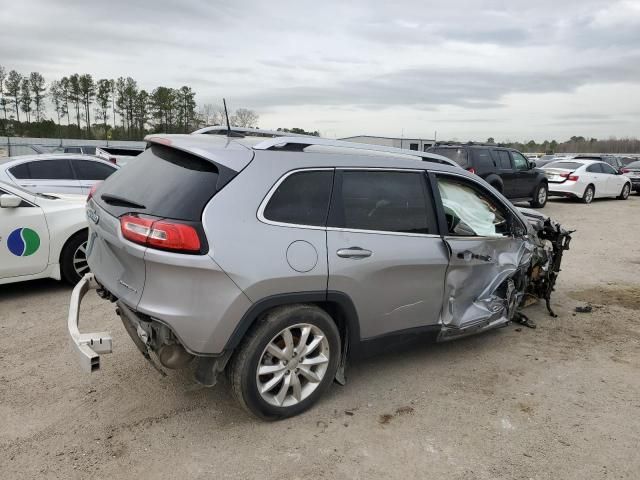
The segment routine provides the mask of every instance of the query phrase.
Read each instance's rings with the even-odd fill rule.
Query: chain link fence
[[[39,138],[21,137],[0,137],[0,157],[11,157],[15,156],[56,152],[63,152],[65,147],[71,146],[126,147],[145,148],[145,142],[138,141],[102,140],[66,139]]]

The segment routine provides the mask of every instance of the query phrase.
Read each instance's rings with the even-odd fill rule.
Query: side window
[[[601,165],[603,165],[599,163],[595,163],[590,165],[589,165],[586,170],[590,173],[602,173],[602,170]]]
[[[422,234],[435,233],[435,220],[431,206],[427,203],[426,188],[426,179],[424,173],[414,172],[382,171],[352,171],[346,170],[337,173],[338,180],[333,197],[329,226],[350,229],[389,232]]]
[[[78,180],[104,180],[114,173],[116,169],[107,165],[95,161],[85,160],[72,160],[72,161]]]
[[[513,151],[512,150],[511,155],[513,159],[514,165],[517,170],[528,170],[529,168],[529,163],[527,159],[521,154],[519,152]]]
[[[415,143],[410,143],[409,148],[411,149],[409,150],[413,150],[417,151],[419,148],[419,144]]]
[[[294,173],[285,179],[277,188],[271,197],[264,211],[264,219],[284,223],[311,226],[325,226],[328,211],[333,179],[333,170],[307,171]]]
[[[482,149],[478,148],[476,149],[472,149],[475,166],[477,173],[481,174],[486,172],[490,172],[494,170],[495,166],[492,157],[491,157],[489,149]]]
[[[82,152],[82,151],[81,147],[65,147],[64,149],[64,153],[76,153],[81,154]]]
[[[444,209],[449,235],[460,236],[485,236],[490,237],[505,236],[511,234],[507,220],[508,211],[477,186],[448,177],[438,176],[438,187]]]
[[[27,163],[23,163],[23,164],[18,165],[9,169],[9,172],[17,179],[27,179],[31,178],[30,175],[29,168]]]
[[[67,180],[74,179],[74,177],[69,160],[63,159],[58,159],[54,160],[41,160],[30,162],[28,163],[29,175],[30,180],[31,179],[62,180]]]
[[[609,165],[605,163],[606,164],[600,164],[600,166],[602,169],[603,173],[609,174],[613,174],[613,175],[617,174],[616,170],[612,167]]]
[[[494,152],[497,154],[500,170],[512,170],[513,167],[512,167],[510,155],[509,155],[508,151],[502,150],[498,150]]]

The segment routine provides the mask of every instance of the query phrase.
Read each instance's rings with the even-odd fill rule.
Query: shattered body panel
[[[446,274],[443,310],[441,315],[442,329],[439,337],[440,341],[452,339],[505,325],[514,320],[528,319],[519,312],[520,308],[529,304],[532,297],[544,299],[551,315],[555,316],[550,306],[550,299],[560,267],[564,250],[569,248],[571,233],[549,218],[535,211],[519,208],[519,218],[528,224],[527,230],[514,235],[491,238],[449,236],[444,239],[450,251],[449,267]]]

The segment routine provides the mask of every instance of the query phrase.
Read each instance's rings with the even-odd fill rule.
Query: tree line
[[[191,87],[185,85],[179,88],[160,86],[150,91],[140,87],[135,79],[128,77],[94,79],[92,75],[75,73],[47,83],[43,75],[38,72],[23,75],[15,70],[7,71],[0,65],[0,135],[72,138],[141,140],[147,133],[188,133],[204,125],[226,124],[226,119],[221,116],[222,108],[212,105],[206,105],[196,112],[196,94]],[[254,111],[242,107],[229,115],[233,126],[256,127],[259,117]],[[51,119],[47,114],[48,106],[53,112]]]
[[[629,153],[640,153],[640,140],[636,138],[623,138],[619,139],[614,137],[607,139],[597,139],[592,137],[588,138],[581,136],[573,136],[564,142],[550,141],[546,140],[540,143],[531,140],[528,142],[506,142],[499,145],[510,147],[526,153],[544,153],[548,154],[561,153],[614,153],[618,154]],[[489,143],[496,143],[491,136],[487,141]]]

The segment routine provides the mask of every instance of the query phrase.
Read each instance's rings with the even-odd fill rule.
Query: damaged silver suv
[[[264,419],[286,418],[308,409],[335,380],[343,384],[347,360],[395,337],[423,334],[444,341],[499,327],[519,318],[525,297],[536,296],[549,302],[562,257],[570,242],[569,232],[536,211],[521,212],[485,182],[439,155],[306,137],[258,136],[248,132],[225,135],[156,135],[147,137],[148,148],[134,161],[111,176],[92,193],[88,201],[89,236],[87,256],[91,271],[73,290],[67,326],[80,359],[87,372],[100,369],[100,354],[111,352],[110,333],[79,333],[80,302],[89,289],[112,303],[134,343],[157,370],[192,367],[197,382],[211,387],[219,373],[226,372],[235,396],[248,411]]]

